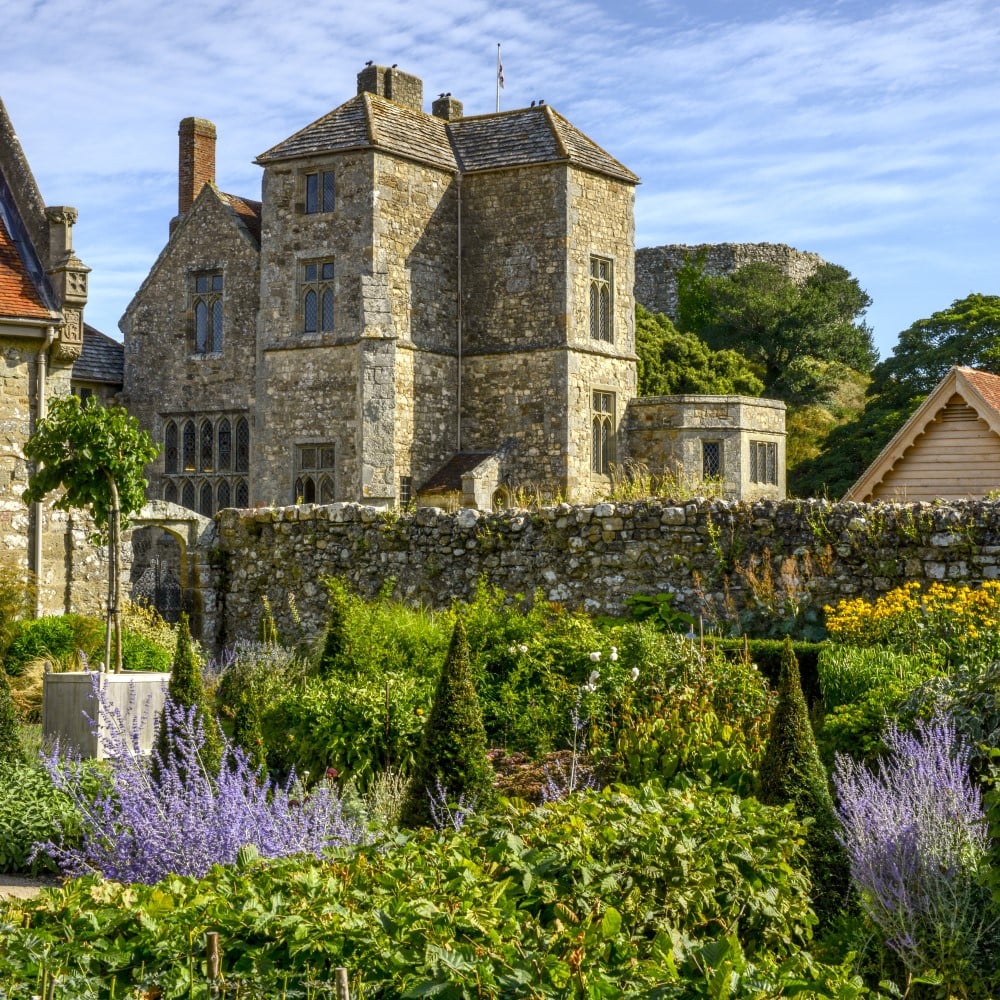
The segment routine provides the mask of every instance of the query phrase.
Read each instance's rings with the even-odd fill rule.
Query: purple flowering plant
[[[970,747],[964,738],[957,737],[954,724],[939,714],[928,721],[918,721],[914,732],[906,732],[890,722],[884,738],[887,751],[874,772],[844,755],[837,755],[834,777],[842,832],[840,839],[848,855],[852,877],[859,890],[863,908],[912,976],[934,971],[965,997],[971,984],[990,972],[990,953],[998,928],[997,914],[984,883],[990,865],[989,836],[980,790],[969,778]]]
[[[307,853],[319,856],[328,848],[361,843],[367,839],[366,829],[346,816],[338,793],[332,782],[323,781],[307,791],[293,773],[285,784],[277,784],[254,767],[245,751],[224,739],[223,764],[217,775],[208,774],[199,756],[205,741],[204,723],[196,709],[177,705],[168,698],[159,724],[167,726],[174,753],[162,753],[143,754],[140,750],[141,715],[131,703],[124,713],[105,698],[97,673],[94,684],[107,762],[89,771],[88,780],[81,782],[82,765],[79,759],[60,755],[58,747],[42,758],[56,787],[69,795],[79,812],[83,834],[80,843],[63,845],[51,842],[38,846],[56,860],[65,873],[74,876],[97,872],[116,881],[152,884],[171,874],[201,877],[215,864],[234,864],[241,849],[251,844],[265,858]]]

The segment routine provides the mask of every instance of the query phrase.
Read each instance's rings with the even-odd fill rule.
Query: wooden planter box
[[[140,749],[147,753],[152,747],[155,721],[164,704],[170,673],[146,672],[100,673],[75,671],[61,673],[47,672],[43,679],[42,724],[43,736],[47,741],[58,739],[60,748],[91,758],[103,758],[109,756],[100,734],[92,728],[91,719],[98,720],[98,706],[94,691],[94,677],[98,677],[109,704],[115,706],[121,714],[128,733],[135,718],[141,719]],[[109,730],[107,724],[102,719],[100,723],[104,734]]]

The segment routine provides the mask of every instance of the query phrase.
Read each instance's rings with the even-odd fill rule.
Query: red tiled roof
[[[256,241],[260,243],[261,229],[261,203],[235,195],[223,192],[219,192],[220,197],[238,217]]]
[[[983,371],[967,367],[960,367],[959,370],[966,379],[976,390],[987,404],[1000,413],[1000,376]]]
[[[52,315],[45,306],[40,294],[30,277],[24,262],[2,218],[0,218],[0,316],[34,319],[47,319]]]

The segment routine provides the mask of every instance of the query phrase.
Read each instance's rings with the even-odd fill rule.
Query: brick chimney
[[[189,117],[180,122],[179,133],[178,214],[182,215],[188,211],[204,185],[215,182],[215,163],[216,129],[213,123],[204,119]]]

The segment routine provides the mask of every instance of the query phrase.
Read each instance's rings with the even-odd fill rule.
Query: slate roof
[[[259,246],[261,234],[261,203],[224,192],[218,192],[220,198],[235,214]]]
[[[471,172],[556,162],[568,162],[634,184],[640,179],[547,105],[448,121],[365,92],[342,105],[257,157],[261,166],[276,161],[349,150],[376,149],[447,169]]]
[[[18,247],[12,237],[2,216],[0,216],[0,316],[45,320],[51,317],[51,313],[46,307],[39,291],[32,279]]]
[[[119,386],[123,385],[124,349],[122,344],[85,323],[81,356],[74,362],[72,370],[72,379],[80,381],[101,383]]]
[[[417,490],[418,495],[458,492],[462,490],[462,476],[471,471],[494,453],[482,451],[463,451],[455,454]]]

